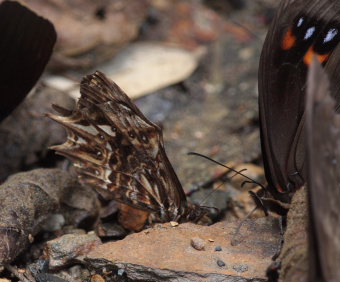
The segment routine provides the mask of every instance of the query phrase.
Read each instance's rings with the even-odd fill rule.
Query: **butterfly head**
[[[218,214],[219,212],[217,208],[203,206],[195,205],[190,205],[185,215],[185,218],[183,218],[183,221],[188,221],[197,223],[198,222],[204,217],[208,215],[209,214]]]

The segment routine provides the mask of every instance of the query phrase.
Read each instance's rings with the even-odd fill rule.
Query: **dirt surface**
[[[193,75],[181,84],[164,89],[137,100],[137,104],[147,116],[158,122],[162,125],[167,153],[183,185],[187,188],[193,183],[206,180],[214,173],[215,165],[195,157],[187,156],[187,152],[194,151],[199,152],[223,162],[233,161],[238,162],[251,162],[260,158],[259,131],[258,132],[257,77],[258,61],[266,28],[254,12],[256,3],[248,3],[249,8],[231,14],[226,20],[247,27],[251,26],[252,37],[245,42],[237,39],[234,34],[226,32],[221,33],[216,41],[209,46],[208,52],[202,61],[200,66]]]
[[[261,158],[258,119],[257,71],[260,51],[275,0],[240,1],[238,6],[233,1],[165,0],[134,1],[131,6],[120,0],[94,2],[85,0],[79,0],[72,4],[65,1],[45,1],[41,6],[37,0],[31,5],[53,22],[60,35],[56,50],[50,65],[41,81],[42,85],[0,125],[0,134],[6,136],[0,159],[0,177],[3,182],[8,175],[38,167],[57,167],[69,172],[71,178],[76,176],[70,162],[47,151],[48,146],[60,144],[65,140],[64,130],[55,123],[43,117],[43,113],[52,111],[49,105],[56,103],[72,110],[73,99],[79,92],[79,84],[83,76],[103,68],[129,45],[158,46],[166,44],[195,57],[193,67],[178,79],[164,79],[169,84],[134,101],[146,116],[162,128],[167,154],[186,192],[203,184],[210,189],[201,189],[189,199],[199,204],[218,208],[213,215],[202,220],[207,226],[176,223],[150,226],[151,218],[147,212],[135,211],[99,197],[88,187],[79,190],[73,189],[54,206],[53,214],[44,221],[34,215],[36,205],[26,221],[40,227],[34,236],[25,237],[25,243],[19,250],[12,253],[1,271],[1,277],[21,281],[106,281],[257,281],[265,281],[267,268],[278,247],[280,240],[277,217],[250,219],[245,222],[234,246],[230,245],[239,220],[255,206],[246,192],[240,193],[243,178],[229,181],[232,175],[221,177],[223,170],[214,164],[196,156],[187,156],[188,152],[195,151],[224,163],[231,164],[241,170],[246,166],[256,180],[263,181]],[[145,62],[145,68],[158,67],[172,60],[160,60],[153,64]],[[2,207],[1,213],[11,218],[16,215],[11,209]],[[146,227],[150,228],[134,234],[131,230],[140,230]],[[92,27],[84,31],[86,24],[93,23]],[[12,198],[12,194],[8,192],[2,196]],[[74,28],[64,28],[74,22]],[[141,51],[152,53],[152,48]],[[112,34],[112,22],[116,23]],[[137,8],[136,16],[130,17]]]

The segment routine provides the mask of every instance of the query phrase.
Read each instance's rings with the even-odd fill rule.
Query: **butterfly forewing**
[[[290,0],[281,2],[276,16],[269,30],[261,56],[259,74],[259,101],[261,136],[261,141],[266,175],[269,185],[274,192],[290,192],[295,190],[305,183],[307,170],[305,159],[306,141],[304,128],[305,124],[305,96],[307,71],[313,56],[324,66],[326,70],[332,73],[331,81],[338,82],[340,78],[340,71],[334,72],[333,70],[338,68],[339,55],[340,27],[340,2],[328,0],[323,1],[315,0]],[[337,104],[340,105],[338,85],[335,85],[333,95],[337,97]]]
[[[188,205],[183,189],[165,153],[161,129],[146,118],[118,86],[106,78],[104,74],[97,72],[92,75],[86,76],[81,82],[81,97],[74,112],[69,116],[57,116],[49,114],[50,117],[60,123],[68,130],[68,140],[62,145],[53,147],[56,151],[72,160],[78,169],[81,181],[97,188],[100,193],[136,208],[151,211],[160,221],[181,220],[187,220],[196,212],[200,216],[199,208]]]

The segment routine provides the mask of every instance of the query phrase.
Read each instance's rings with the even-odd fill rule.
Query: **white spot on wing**
[[[159,148],[156,144],[155,147],[154,145],[152,149],[151,147],[151,152],[150,150],[151,156],[155,159],[156,158],[158,153],[159,153]]]
[[[76,140],[72,138],[68,137],[68,139],[77,143],[78,144],[88,144],[88,142],[83,138],[77,135],[77,140]]]
[[[116,136],[116,134],[113,130],[112,132],[111,126],[105,125],[99,125],[101,126],[97,126],[107,134],[114,137]]]
[[[299,19],[297,25],[297,27],[300,27],[303,23],[304,22],[304,18],[302,17],[300,18]]]
[[[310,39],[313,35],[315,31],[315,27],[314,26],[309,28],[308,28],[305,34],[304,39],[305,40],[306,40]]]
[[[110,170],[106,169],[104,172],[104,181],[107,183],[111,183],[111,180],[110,182],[109,177],[112,172],[112,170]]]
[[[121,108],[122,109],[128,112],[131,112],[131,109],[127,106],[123,104],[119,104],[119,105]]]
[[[82,130],[88,133],[93,135],[97,135],[98,133],[98,131],[92,126],[84,126],[77,124],[73,124],[74,127],[78,129]]]
[[[150,184],[150,183],[146,177],[142,174],[141,174],[140,178],[141,182],[145,188],[149,191],[150,194],[154,194],[152,193],[154,192],[151,185]]]
[[[156,188],[158,187],[152,187],[150,183],[145,176],[146,175],[141,174],[140,177],[140,181],[141,183],[153,197],[156,200],[160,207],[163,207],[163,205],[160,201],[159,189]]]
[[[334,38],[338,33],[338,29],[334,28],[333,28],[329,30],[328,31],[323,41],[323,43],[326,43],[332,41]]]

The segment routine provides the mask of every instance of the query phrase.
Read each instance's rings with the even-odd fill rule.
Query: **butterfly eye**
[[[104,140],[104,136],[100,134],[97,136],[102,140]]]
[[[117,130],[117,128],[113,126],[112,125],[111,130],[114,132],[118,131]]]
[[[101,156],[103,154],[99,151],[97,151],[96,155],[99,156]]]
[[[128,134],[130,138],[135,138],[135,134],[133,132],[129,132]]]
[[[148,138],[144,135],[141,136],[143,142],[144,140],[145,144],[148,140]]]

